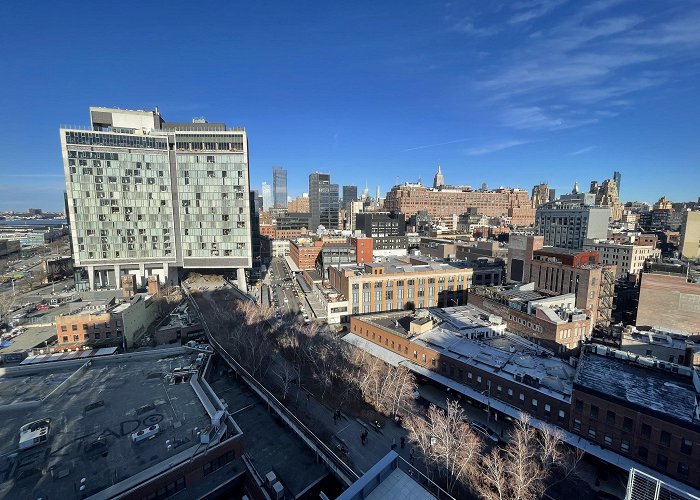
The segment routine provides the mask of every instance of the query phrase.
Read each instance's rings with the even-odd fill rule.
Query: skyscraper
[[[330,179],[330,174],[314,172],[309,177],[310,222],[309,229],[314,231],[321,225],[328,229],[334,229],[338,228],[340,203],[339,198],[339,191],[338,184],[331,184]]]
[[[349,185],[344,185],[342,192],[343,193],[342,200],[342,206],[347,210],[351,202],[358,199],[358,190],[357,186]]]
[[[263,202],[263,211],[267,211],[273,208],[273,199],[271,187],[268,183],[263,181],[261,187]]]
[[[227,128],[224,123],[209,123],[201,119],[188,123],[165,122],[157,109],[152,112],[90,107],[91,129],[60,129],[74,262],[75,266],[87,271],[90,290],[100,286],[119,287],[122,275],[135,275],[141,287],[149,276],[157,276],[161,282],[176,282],[180,271],[208,268],[237,270],[239,285],[245,287],[244,269],[252,265],[247,134],[244,130]]]
[[[541,183],[534,186],[532,190],[532,207],[537,208],[542,205],[549,202],[555,200],[551,197],[554,193],[552,192],[555,190],[550,190],[547,183]]]
[[[618,195],[619,197],[621,190],[621,178],[622,174],[618,171],[614,171],[613,178],[615,182],[617,187]]]
[[[436,189],[441,188],[444,184],[444,177],[441,171],[441,167],[442,166],[438,165],[438,168],[434,178],[433,188]]]
[[[287,170],[280,167],[273,167],[273,200],[275,208],[287,208]]]

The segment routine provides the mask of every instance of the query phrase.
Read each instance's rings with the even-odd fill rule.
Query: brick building
[[[373,262],[373,238],[369,237],[351,237],[350,240],[351,244],[355,247],[356,263],[360,265]]]
[[[305,239],[290,240],[290,257],[299,269],[314,269],[316,266],[316,262],[324,244],[323,241],[317,241],[311,242],[311,240]]]
[[[579,347],[580,342],[586,339],[590,334],[592,326],[590,319],[584,312],[575,308],[575,294],[569,294],[552,297],[518,287],[475,287],[469,292],[468,303],[503,318],[509,330],[549,349],[558,354],[567,355]]]
[[[350,329],[354,337],[345,340],[357,344],[358,338],[391,351],[407,360],[403,365],[413,371],[426,369],[449,378],[478,392],[488,393],[491,399],[499,401],[544,421],[568,429],[571,389],[575,370],[560,359],[543,355],[544,350],[535,345],[505,331],[505,324],[483,319],[490,317],[487,312],[469,305],[445,309],[431,309],[429,318],[419,318],[407,311],[352,317]]]
[[[573,386],[570,427],[572,431],[601,446],[697,488],[700,484],[700,395],[695,382],[697,378],[690,368],[641,357],[601,346],[590,345],[583,349]]]
[[[696,334],[700,333],[700,283],[689,283],[684,275],[669,275],[658,273],[644,273],[641,278],[639,302],[637,312],[636,323],[637,327],[656,327],[666,330]]]
[[[468,186],[432,189],[419,184],[407,184],[394,186],[387,194],[384,204],[386,210],[394,212],[402,212],[408,217],[416,215],[418,211],[423,210],[428,212],[434,221],[438,221],[455,230],[458,216],[467,212],[471,209],[476,213],[491,217],[508,216],[514,226],[530,226],[534,224],[536,210],[532,208],[528,192],[523,190],[503,188],[489,191],[474,191]]]
[[[334,266],[328,268],[328,278],[332,286],[348,299],[349,311],[354,314],[451,305],[466,303],[467,291],[471,285],[473,270],[468,265],[461,263],[448,263],[436,262],[408,256],[410,257],[388,259],[384,262],[368,263],[363,266]]]
[[[85,346],[95,347],[116,346],[131,347],[136,339],[145,332],[155,319],[158,313],[158,308],[149,295],[137,294],[130,301],[118,302],[114,299],[98,300],[86,303],[78,303],[82,307],[72,312],[55,318],[57,335],[59,348],[79,348]]]

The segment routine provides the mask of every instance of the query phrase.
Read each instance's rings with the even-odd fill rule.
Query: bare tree
[[[481,441],[464,421],[464,415],[462,407],[455,401],[448,401],[445,412],[431,404],[427,414],[427,421],[417,416],[411,415],[406,422],[412,439],[416,441],[426,459],[428,469],[436,467],[446,486],[447,491],[451,494],[459,483],[466,484],[476,467],[476,459],[479,455],[484,445]]]
[[[562,480],[573,472],[583,454],[579,451],[571,451],[565,448],[561,439],[561,432],[551,427],[547,427],[539,431],[529,424],[529,416],[522,413],[510,435],[510,443],[503,449],[495,449],[480,462],[477,473],[472,477],[472,488],[485,500],[528,500],[542,497],[552,479],[558,474]]]
[[[278,368],[275,372],[276,375],[280,380],[282,391],[283,400],[286,400],[287,395],[291,386],[295,373],[287,361],[283,359],[281,363],[280,362]]]

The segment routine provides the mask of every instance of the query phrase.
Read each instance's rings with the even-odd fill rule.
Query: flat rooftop
[[[365,322],[379,326],[388,331],[406,337],[412,342],[435,351],[441,355],[494,373],[501,377],[507,377],[550,396],[566,401],[570,400],[575,373],[575,369],[567,363],[552,356],[551,352],[519,336],[506,331],[503,324],[498,324],[498,320],[484,311],[471,305],[448,308],[429,308],[430,315],[439,322],[429,331],[417,335],[409,332],[410,322],[416,318],[410,312],[402,311],[365,316],[358,318]],[[523,382],[527,377],[531,383]]]
[[[190,382],[171,384],[163,378],[175,369],[190,366],[197,354],[184,354],[179,350],[167,349],[124,358],[120,356],[92,360],[89,366],[81,362],[51,363],[40,366],[15,367],[0,377],[0,397],[5,405],[0,433],[0,498],[75,498],[82,478],[86,478],[84,494],[94,494],[190,448],[195,452],[198,441],[195,429],[203,429],[212,421]],[[24,424],[46,418],[51,419],[48,442],[26,450],[18,450],[19,430]],[[162,431],[152,439],[133,444],[131,433],[157,423]],[[173,443],[170,452],[166,447],[166,439]]]
[[[677,419],[698,426],[698,420],[693,418],[696,410],[696,398],[700,397],[693,384],[692,377],[680,375],[650,368],[609,356],[604,356],[585,350],[580,359],[580,365],[575,378],[575,384],[613,398],[663,414],[667,418]]]

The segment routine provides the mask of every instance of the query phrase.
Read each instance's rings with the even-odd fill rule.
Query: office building
[[[319,225],[327,229],[337,229],[339,225],[339,214],[340,206],[338,184],[331,184],[330,174],[314,172],[309,177],[309,191],[310,213],[311,213],[309,230],[316,231]]]
[[[439,165],[436,173],[434,177],[433,185],[433,189],[438,189],[443,187],[444,185],[444,177],[441,171],[441,166]]]
[[[356,185],[344,185],[342,189],[342,207],[348,210],[351,202],[358,200],[358,189]]]
[[[299,238],[290,242],[290,257],[291,259],[298,269],[303,270],[315,269],[318,257],[324,244],[323,241],[312,241],[307,238]]]
[[[336,266],[344,264],[356,264],[357,260],[356,253],[356,248],[354,244],[350,242],[330,242],[323,245],[320,253],[316,262],[316,269],[324,281],[328,278],[328,268],[331,266]]]
[[[157,275],[161,282],[177,282],[180,270],[209,269],[237,271],[239,285],[245,289],[244,269],[252,266],[248,155],[246,130],[197,119],[190,123],[165,122],[157,109],[151,112],[91,107],[91,129],[61,129],[60,133],[75,267],[86,269],[90,290],[98,286],[119,287],[121,274],[135,274],[139,286],[144,286],[149,275]]]
[[[355,219],[355,229],[362,232],[365,236],[374,238],[378,237],[395,236],[405,236],[405,220],[403,214],[398,213],[378,212],[366,212],[356,214]]]
[[[268,182],[263,181],[261,185],[263,211],[268,211],[273,208],[274,208],[274,204],[272,190]]]
[[[402,212],[407,217],[415,216],[419,211],[426,211],[434,223],[444,225],[449,229],[455,230],[459,215],[468,213],[472,208],[476,214],[492,217],[508,217],[513,226],[530,226],[534,223],[535,211],[532,207],[528,193],[524,190],[503,188],[489,191],[474,191],[468,186],[447,187],[443,186],[439,189],[431,189],[419,184],[407,184],[394,186],[387,194],[384,204],[384,209],[391,212]]]
[[[273,204],[275,208],[287,208],[287,170],[280,167],[273,167]]]
[[[616,277],[626,277],[630,275],[638,275],[643,271],[646,260],[654,260],[660,258],[661,251],[651,246],[644,246],[632,244],[624,244],[603,240],[590,240],[583,245],[583,251],[597,252],[599,255],[599,262],[603,264],[616,266]]]
[[[544,236],[544,245],[577,250],[582,248],[586,239],[607,239],[608,225],[610,218],[610,208],[588,205],[577,202],[572,203],[565,201],[558,200],[537,208],[535,226],[536,234]]]
[[[597,181],[592,181],[590,187],[590,193],[595,195],[595,204],[598,206],[606,206],[610,207],[612,220],[615,221],[620,220],[622,215],[623,207],[619,197],[618,187],[614,179],[605,179],[601,185],[598,185]]]
[[[679,251],[682,257],[691,260],[700,259],[700,211],[693,211],[687,210],[683,215],[683,220],[681,228],[681,239]]]
[[[382,262],[367,263],[363,266],[334,266],[328,268],[328,278],[331,285],[348,299],[351,314],[398,310],[410,308],[439,307],[466,303],[467,291],[471,285],[473,270],[464,263],[444,263],[409,256],[401,258],[390,258]]]

